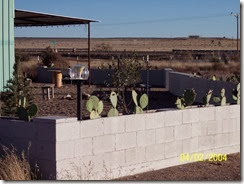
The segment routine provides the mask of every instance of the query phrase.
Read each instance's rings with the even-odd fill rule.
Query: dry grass
[[[25,154],[23,151],[20,157],[14,148],[10,149],[4,146],[2,146],[4,154],[3,155],[1,159],[0,157],[0,180],[9,180],[11,181],[30,180],[32,179],[32,175],[30,166],[27,160],[26,159]]]

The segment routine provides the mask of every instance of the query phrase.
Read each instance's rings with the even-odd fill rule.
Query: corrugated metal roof
[[[95,20],[79,18],[73,17],[63,16],[51,14],[42,13],[29,11],[16,9],[15,12],[15,22],[14,20],[15,27],[30,27],[47,26],[51,26],[68,25],[72,25],[87,24],[91,22],[100,22],[96,20]]]

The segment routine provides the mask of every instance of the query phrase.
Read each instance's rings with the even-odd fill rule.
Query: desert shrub
[[[25,77],[29,78],[33,81],[36,81],[37,79],[37,65],[33,65],[29,67],[22,67],[22,71],[25,75]]]
[[[30,56],[24,53],[19,52],[15,52],[15,60],[17,60],[21,62],[25,62],[30,61]]]
[[[221,60],[219,57],[213,56],[210,60],[210,62],[214,63],[218,63],[222,61]]]
[[[2,146],[3,152],[2,156],[0,158],[0,180],[12,180],[10,181],[30,180],[32,179],[34,175],[32,174],[30,165],[25,156],[25,153],[23,152],[22,151],[21,156],[18,156],[16,149],[12,148],[13,149],[10,149],[4,146]]]
[[[193,59],[192,52],[190,51],[186,51],[182,56],[182,60],[187,61],[192,61]]]
[[[59,53],[54,52],[52,48],[51,47],[47,47],[45,51],[43,51],[43,53],[41,55],[43,65],[48,67],[52,67],[54,66],[60,68],[68,68],[69,66],[69,65],[63,58]]]
[[[95,51],[99,51],[108,52],[112,50],[112,47],[108,44],[103,43],[95,45],[94,49]]]
[[[229,60],[232,61],[236,62],[240,62],[240,53],[237,53],[239,54],[232,56],[234,55],[229,56]]]
[[[216,62],[218,63],[214,63],[212,67],[213,70],[216,71],[225,71],[228,69],[225,67],[225,63],[224,63]]]

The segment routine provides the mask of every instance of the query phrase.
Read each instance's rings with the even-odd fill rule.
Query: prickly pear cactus
[[[143,113],[143,109],[147,107],[149,102],[148,96],[145,94],[143,94],[140,98],[140,107],[138,104],[137,100],[137,96],[138,96],[135,90],[132,91],[132,96],[135,106],[135,112],[136,114],[140,114]]]
[[[112,104],[112,105],[115,109],[117,107],[117,103],[118,99],[117,94],[115,92],[111,92],[110,96],[110,100]]]
[[[140,99],[140,107],[143,109],[147,107],[149,102],[149,100],[147,94],[143,94]]]
[[[132,93],[132,97],[134,102],[137,107],[138,105],[137,98],[137,94],[135,90],[133,90]]]
[[[26,97],[22,96],[21,96],[19,100],[19,106],[21,106],[25,108],[26,108]]]
[[[21,99],[19,101],[19,107],[17,109],[17,113],[20,120],[26,121],[30,122],[32,118],[33,117],[37,114],[38,110],[37,106],[34,104],[29,105],[31,106],[26,107],[26,98],[24,97],[22,98],[21,96]]]
[[[27,112],[30,117],[34,117],[37,113],[38,109],[36,105],[35,104],[31,104],[27,109]]]
[[[220,97],[213,97],[213,101],[216,103],[220,103],[221,106],[225,106],[227,101],[225,94],[225,90],[223,87],[221,90]]]
[[[119,115],[119,113],[117,109],[115,108],[114,108],[110,109],[110,111],[108,113],[108,117],[114,117]]]
[[[209,90],[207,94],[203,97],[203,103],[205,106],[209,106],[210,105],[210,101],[213,93],[213,90]]]
[[[111,92],[110,96],[110,100],[113,107],[108,113],[108,117],[114,117],[119,115],[119,113],[117,109],[116,110],[118,98],[116,93],[115,92]]]
[[[182,110],[185,109],[184,100],[183,98],[177,98],[175,105],[177,106],[177,108]]]
[[[191,106],[194,102],[196,97],[196,93],[194,89],[188,89],[187,91],[186,89],[183,95],[184,100],[185,104],[185,106]]]
[[[240,105],[240,100],[241,102],[240,97],[240,84],[239,82],[236,89],[233,89],[232,95],[233,99],[237,102],[238,105]]]
[[[89,100],[87,101],[86,106],[87,109],[90,113],[90,119],[96,119],[101,117],[100,114],[102,113],[103,109],[104,105],[103,107],[103,103],[102,101],[98,101],[100,100],[95,96],[90,96]]]

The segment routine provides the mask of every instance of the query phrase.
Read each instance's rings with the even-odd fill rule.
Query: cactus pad
[[[113,108],[109,111],[108,116],[109,117],[114,117],[119,115],[119,113],[117,109],[115,108]]]
[[[186,89],[183,95],[183,97],[185,102],[185,106],[190,106],[195,102],[196,94],[195,90],[193,89],[188,89],[187,91]]]
[[[110,96],[110,100],[112,104],[112,105],[115,109],[117,106],[117,100],[118,102],[117,94],[115,92],[111,92]]]
[[[134,102],[137,107],[138,105],[137,98],[137,94],[135,90],[133,90],[132,93],[132,97]]]
[[[147,107],[149,100],[147,94],[143,94],[140,99],[140,105],[143,110],[146,106]]]

